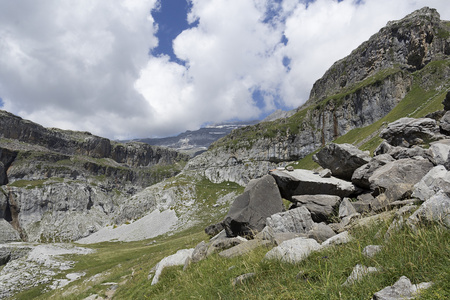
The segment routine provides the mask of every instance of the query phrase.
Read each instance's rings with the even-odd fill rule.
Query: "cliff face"
[[[0,111],[0,217],[9,222],[13,229],[18,231],[23,239],[33,241],[74,240],[94,232],[108,224],[115,222],[120,223],[126,221],[115,217],[121,203],[146,187],[178,174],[188,157],[175,151],[140,143],[132,143],[122,144],[84,132],[77,132],[54,129],[48,129],[4,111]]]
[[[404,98],[419,89],[438,92],[449,87],[447,80],[450,70],[449,58],[450,52],[450,22],[440,20],[440,16],[434,9],[424,8],[407,16],[402,20],[390,22],[376,34],[356,49],[347,57],[337,62],[314,84],[308,101],[291,117],[271,122],[262,123],[234,131],[229,135],[212,145],[212,149],[189,162],[187,169],[203,169],[206,176],[214,181],[220,181],[222,177],[243,184],[247,183],[250,178],[260,176],[278,164],[300,159],[329,142],[353,129],[369,125],[383,118]],[[424,103],[429,99],[423,98]]]

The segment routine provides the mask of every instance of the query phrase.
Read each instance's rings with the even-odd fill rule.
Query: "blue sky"
[[[390,20],[397,20],[424,6],[436,7],[442,19],[450,20],[450,7],[447,0],[342,0],[188,0],[119,0],[115,1],[85,0],[17,0],[0,2],[0,107],[22,117],[49,127],[88,131],[94,134],[116,139],[165,136],[199,128],[203,124],[235,120],[251,120],[261,118],[280,108],[285,110],[296,108],[307,100],[312,86],[335,61],[344,57],[384,26]]]

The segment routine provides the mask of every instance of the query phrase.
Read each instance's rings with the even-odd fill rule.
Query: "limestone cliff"
[[[92,233],[108,224],[125,222],[115,216],[120,205],[128,198],[147,187],[179,173],[188,157],[172,150],[140,143],[132,143],[122,144],[84,132],[65,131],[58,129],[48,129],[4,111],[0,111],[0,217],[8,222],[13,228],[19,232],[22,239],[34,241],[74,240]]]
[[[277,164],[300,159],[331,141],[353,129],[367,126],[383,118],[406,97],[411,96],[419,90],[424,91],[423,102],[427,102],[429,98],[443,92],[450,87],[448,80],[450,72],[450,22],[441,20],[436,10],[425,7],[398,21],[392,21],[346,57],[337,62],[314,84],[309,99],[293,116],[271,122],[266,122],[234,131],[229,135],[213,144],[211,150],[190,161],[186,168],[204,170],[205,175],[213,181],[229,180],[244,184],[252,177],[261,176]]]

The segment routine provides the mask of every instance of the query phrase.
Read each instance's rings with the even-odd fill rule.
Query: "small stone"
[[[248,273],[241,275],[234,279],[232,283],[233,286],[240,285],[244,283],[246,281],[255,276],[255,273]]]

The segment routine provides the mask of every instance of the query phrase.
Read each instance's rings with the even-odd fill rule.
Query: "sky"
[[[296,108],[307,100],[313,84],[336,61],[348,55],[354,49],[381,29],[390,20],[398,20],[415,10],[427,6],[437,9],[443,20],[450,20],[450,6],[446,0],[314,0],[94,0],[0,0],[0,108],[47,127],[86,131],[113,139],[122,139],[169,136],[188,130],[194,130],[205,124],[234,120],[248,120],[261,119],[277,109],[287,110]]]

